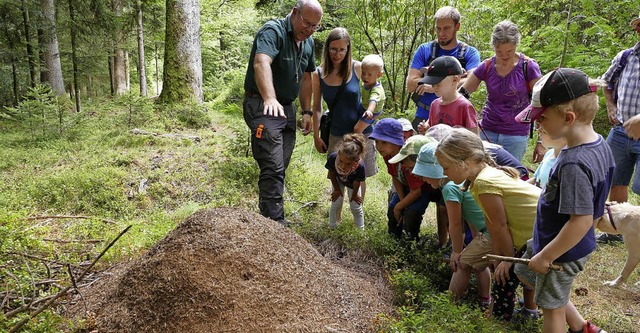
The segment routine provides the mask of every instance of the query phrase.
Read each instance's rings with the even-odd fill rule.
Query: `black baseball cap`
[[[425,76],[420,80],[418,84],[428,84],[432,85],[440,83],[442,80],[448,76],[455,75],[459,75],[463,74],[463,70],[459,61],[455,57],[449,56],[441,56],[432,61],[429,66],[426,67]]]
[[[589,86],[589,76],[578,69],[568,68],[559,68],[545,75],[537,81],[533,88],[531,101],[530,105],[518,114],[514,119],[521,123],[529,123],[534,121],[540,117],[546,108],[563,103],[564,103],[592,92],[597,91],[597,86]]]

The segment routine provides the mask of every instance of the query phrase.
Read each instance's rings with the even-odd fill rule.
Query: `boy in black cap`
[[[463,70],[458,60],[451,56],[442,56],[432,61],[431,65],[425,68],[425,76],[418,84],[430,84],[438,98],[431,103],[429,117],[427,122],[422,122],[419,126],[420,133],[425,133],[431,125],[444,124],[454,127],[464,127],[477,134],[478,134],[478,122],[476,110],[470,101],[462,96],[458,91],[458,86],[460,82]]]
[[[532,258],[528,265],[516,264],[515,271],[522,282],[531,286],[535,285],[535,300],[538,306],[543,309],[543,332],[565,332],[567,323],[570,332],[607,333],[595,325],[583,319],[569,298],[573,281],[578,272],[582,271],[596,245],[592,222],[603,215],[606,199],[610,191],[614,165],[614,161],[610,148],[602,137],[593,130],[592,122],[598,109],[597,87],[591,85],[587,74],[575,69],[561,68],[545,75],[534,85],[531,105],[515,117],[517,121],[525,123],[536,121],[554,139],[565,137],[567,145],[560,154],[539,200],[533,238],[527,242],[527,251],[522,258]],[[551,263],[562,266],[563,270],[551,270]]]

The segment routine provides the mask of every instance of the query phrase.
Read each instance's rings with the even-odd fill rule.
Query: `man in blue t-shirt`
[[[441,8],[435,13],[434,17],[437,33],[437,40],[425,43],[419,46],[414,55],[412,63],[406,81],[407,91],[414,93],[416,97],[421,96],[417,102],[417,109],[415,117],[412,123],[415,130],[418,131],[418,124],[429,119],[429,107],[432,101],[437,98],[433,90],[432,85],[420,83],[423,78],[422,68],[428,66],[431,61],[437,57],[446,55],[456,57],[460,62],[466,71],[460,84],[464,83],[464,77],[466,77],[466,73],[477,67],[480,63],[480,57],[477,49],[462,42],[458,42],[457,33],[460,28],[460,22],[461,16],[458,10],[450,6],[446,6]],[[435,56],[431,55],[435,49]]]

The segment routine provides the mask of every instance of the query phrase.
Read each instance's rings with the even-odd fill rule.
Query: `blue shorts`
[[[616,165],[614,170],[612,184],[614,186],[628,186],[634,173],[634,170],[639,170],[638,166],[640,163],[640,141],[631,139],[626,134],[623,127],[619,125],[612,128],[607,138],[607,142],[609,145],[613,154]],[[640,194],[640,178],[637,173],[633,181],[632,189],[635,194]]]

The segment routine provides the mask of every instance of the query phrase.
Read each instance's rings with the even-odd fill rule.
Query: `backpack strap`
[[[485,81],[488,76],[488,71],[489,71],[492,58],[487,58],[489,59],[484,60],[485,72]]]
[[[531,98],[532,89],[529,84],[528,75],[528,63],[531,58],[525,55],[523,55],[523,62],[522,66],[523,72],[524,77],[526,86],[530,96]]]
[[[523,61],[522,65],[523,73],[524,78],[526,87],[528,92],[529,98],[531,101],[532,93],[532,89],[529,84],[528,73],[528,65],[530,58],[527,56],[523,54]],[[535,128],[535,122],[531,122],[529,130],[529,138],[532,139]]]
[[[628,57],[633,50],[633,47],[628,49],[624,50],[619,61],[617,66],[608,84],[608,89],[613,91],[613,101],[616,102],[618,98],[618,94],[617,90],[619,81],[623,70],[626,65]]]
[[[430,53],[429,58],[427,64],[428,65],[434,60],[437,58],[437,54],[438,48],[439,45],[437,40],[433,40],[431,43],[430,48]]]
[[[459,42],[458,45],[459,51],[458,49],[457,58],[461,65],[464,70],[467,62],[465,58],[467,51],[469,47],[465,42]],[[430,47],[430,53],[427,65],[437,58],[439,48],[439,44],[437,40],[432,40]]]
[[[468,46],[467,44],[463,42],[459,42],[458,46],[459,48],[457,56],[457,60],[458,59],[460,63],[462,68],[465,69],[467,60],[465,58],[468,48]]]

